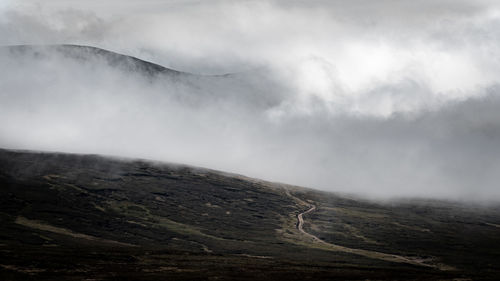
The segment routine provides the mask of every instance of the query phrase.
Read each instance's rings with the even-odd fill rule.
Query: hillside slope
[[[46,58],[54,55],[61,56],[71,59],[83,61],[98,60],[105,62],[111,66],[126,71],[140,73],[152,77],[164,74],[169,75],[190,75],[187,73],[178,71],[150,62],[138,58],[117,53],[107,50],[91,46],[63,44],[59,45],[16,45],[0,47],[0,52],[8,52],[11,57],[30,57],[38,59],[46,59]]]
[[[500,212],[498,207],[477,207],[437,201],[411,201],[395,204],[381,204],[308,189],[267,182],[205,169],[139,160],[118,159],[92,155],[78,155],[0,150],[0,276],[2,280],[103,279],[163,280],[167,279],[204,280],[208,279],[229,280],[303,280],[307,278],[348,280],[383,279],[438,279],[469,278],[494,279],[500,271]]]

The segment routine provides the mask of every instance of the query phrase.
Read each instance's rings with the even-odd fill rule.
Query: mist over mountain
[[[329,190],[358,193],[371,197],[384,198],[421,196],[467,200],[499,200],[500,194],[496,185],[500,165],[496,145],[499,139],[498,91],[500,68],[496,58],[500,56],[498,27],[500,7],[493,1],[424,1],[417,4],[410,1],[316,1],[238,1],[115,1],[24,1],[4,1],[0,8],[0,44],[13,47],[1,50],[0,111],[4,117],[0,122],[0,147],[110,154],[178,162],[242,173],[257,177]],[[12,52],[13,48],[30,50]]]
[[[491,0],[347,0],[104,0],[0,0],[0,280],[459,280],[498,280],[500,267],[500,2]]]
[[[266,179],[304,185],[322,189],[355,193],[382,198],[413,196],[495,201],[500,196],[496,185],[500,159],[496,148],[500,135],[497,87],[493,86],[483,90],[481,96],[446,103],[434,108],[409,112],[396,112],[388,116],[357,114],[335,109],[315,98],[305,100],[268,69],[257,69],[241,73],[221,75],[204,75],[184,73],[131,57],[92,47],[69,45],[13,46],[1,48],[0,56],[4,72],[1,83],[0,108],[5,117],[0,122],[0,143],[6,148],[92,153],[145,158],[190,164],[245,174]],[[415,87],[411,83],[402,87]]]

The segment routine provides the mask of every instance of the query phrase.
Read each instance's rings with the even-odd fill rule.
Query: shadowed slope
[[[169,279],[203,280],[208,277],[229,280],[279,279],[302,280],[306,278],[336,280],[369,279],[450,279],[463,276],[493,278],[500,268],[494,258],[499,235],[500,218],[497,209],[472,210],[456,208],[440,202],[436,206],[416,204],[419,208],[406,205],[391,207],[302,188],[267,182],[205,169],[137,160],[123,160],[98,156],[23,152],[0,150],[0,275],[5,279],[70,279],[88,277],[107,279],[119,277],[130,279]],[[439,207],[454,215],[438,224],[435,212]],[[474,234],[465,239],[459,230],[468,227],[475,219]],[[456,268],[450,271],[439,270],[444,263]],[[469,257],[456,258],[456,252],[470,253]],[[297,229],[297,215],[304,220]],[[421,209],[428,210],[428,214],[420,213]],[[430,231],[414,231],[425,228]]]

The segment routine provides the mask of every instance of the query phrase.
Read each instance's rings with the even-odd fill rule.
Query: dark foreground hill
[[[266,182],[204,169],[135,160],[123,160],[98,156],[24,152],[0,150],[0,280],[306,280],[381,280],[388,279],[411,280],[496,279],[500,273],[500,212],[498,207],[477,207],[437,201],[407,201],[403,203],[382,204],[348,198],[330,193]]]

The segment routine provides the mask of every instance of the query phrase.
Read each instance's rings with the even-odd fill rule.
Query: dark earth
[[[0,150],[0,280],[391,280],[497,280],[500,275],[500,205],[479,205],[431,200],[407,200],[381,203],[333,193],[263,181],[206,169],[142,160],[121,159],[103,156]],[[299,229],[298,214],[303,216],[303,224]]]

